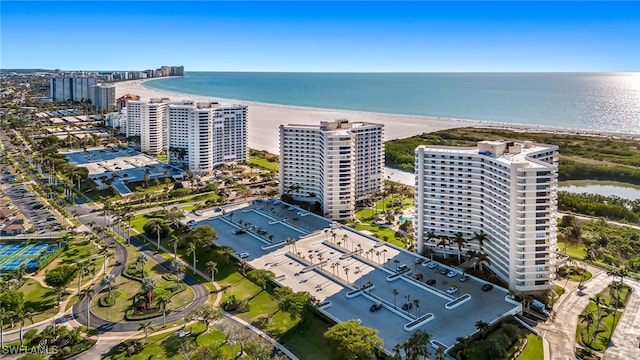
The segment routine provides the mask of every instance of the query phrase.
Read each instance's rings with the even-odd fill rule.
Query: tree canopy
[[[164,221],[157,219],[153,219],[146,222],[143,227],[143,230],[147,236],[154,238],[158,236],[158,230],[160,233],[161,238],[167,237],[170,232],[170,227]]]
[[[187,238],[188,243],[189,241],[201,246],[204,245],[210,245],[212,241],[218,238],[218,234],[212,226],[208,225],[204,225],[198,227],[190,232]]]
[[[381,348],[383,345],[383,341],[378,335],[378,330],[366,327],[354,320],[350,320],[335,325],[325,332],[324,337],[336,348],[342,359],[369,359],[374,353],[376,348]]]

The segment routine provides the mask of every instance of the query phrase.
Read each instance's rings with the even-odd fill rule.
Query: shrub
[[[108,293],[103,295],[99,300],[99,306],[104,307],[109,307],[113,306],[120,295],[120,291],[115,290],[111,292],[111,296],[110,297]]]

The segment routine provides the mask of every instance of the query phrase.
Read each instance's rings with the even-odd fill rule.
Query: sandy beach
[[[255,149],[266,150],[272,153],[279,153],[279,124],[317,124],[321,121],[340,119],[347,119],[352,122],[368,122],[385,124],[385,140],[409,137],[427,132],[470,126],[481,127],[492,127],[510,129],[516,131],[528,131],[559,132],[586,135],[607,135],[628,137],[628,134],[609,134],[585,130],[545,127],[457,119],[421,116],[400,115],[353,111],[312,108],[260,103],[238,100],[168,92],[144,87],[142,83],[150,80],[134,80],[116,83],[116,97],[120,97],[126,94],[134,94],[140,96],[142,100],[161,97],[167,97],[174,101],[186,100],[201,101],[216,101],[222,104],[241,104],[249,106],[249,147]]]

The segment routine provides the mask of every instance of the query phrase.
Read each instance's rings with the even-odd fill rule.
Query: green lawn
[[[562,252],[566,252],[571,258],[574,258],[579,260],[583,260],[586,253],[584,249],[586,247],[582,244],[566,243],[567,242],[558,241],[557,244],[558,249]],[[610,268],[610,266],[599,260],[594,262],[594,265],[600,266],[606,268]],[[580,279],[576,280],[579,281]]]
[[[394,230],[389,228],[385,228],[364,224],[359,224],[354,226],[355,229],[359,231],[365,230],[371,232],[375,237],[393,244],[402,248],[405,246],[402,240],[404,237],[399,233]]]
[[[584,271],[584,273],[582,274],[576,274],[568,276],[568,279],[578,282],[582,281],[586,281],[592,278],[592,273],[588,271]]]
[[[540,360],[544,359],[543,341],[541,337],[533,334],[527,334],[527,344],[524,350],[517,358],[517,360]]]
[[[126,351],[119,351],[116,347],[107,359],[114,360],[123,359],[140,360],[157,359],[176,360],[183,359],[183,355],[179,352],[180,346],[186,339],[177,337],[178,326],[174,332],[169,332],[164,334],[149,336],[144,347],[143,351],[128,357]],[[225,336],[220,332],[211,327],[213,330],[207,334],[202,334],[205,326],[199,323],[192,326],[192,338],[195,338],[197,346],[212,342],[221,344],[223,352],[226,358],[232,359],[232,347],[228,344],[222,345]],[[239,351],[239,346],[235,346],[235,351]]]
[[[24,309],[30,309],[34,313],[33,320],[34,322],[38,322],[54,316],[57,312],[57,293],[52,289],[43,287],[35,280],[31,279],[27,279],[23,285],[19,289],[24,295]]]
[[[168,155],[166,154],[159,154],[155,156],[156,159],[161,162],[166,163],[168,162]]]
[[[309,360],[317,360],[334,359],[337,355],[329,343],[324,339],[323,335],[332,325],[318,316],[308,312],[303,323],[299,323],[281,335],[279,341],[291,351],[302,359]]]
[[[110,307],[101,307],[98,302],[101,297],[109,295],[107,290],[95,295],[92,305],[92,310],[96,315],[108,320],[115,321],[123,321],[125,313],[133,304],[133,299],[136,294],[142,291],[140,282],[121,276],[116,279],[113,289],[118,290],[120,294],[114,305]],[[145,277],[151,277],[155,279],[156,287],[154,291],[156,295],[160,295],[165,292],[164,288],[174,283],[163,279],[162,275],[168,273],[161,266],[149,259],[145,266]],[[183,307],[194,299],[195,295],[190,287],[185,290],[175,295],[171,298],[171,302],[167,307],[168,313],[180,311]],[[135,263],[136,258],[141,252],[132,247],[128,247],[128,260],[127,264]]]
[[[275,161],[271,162],[263,158],[258,157],[254,156],[249,156],[249,162],[253,164],[257,165],[267,170],[274,171],[276,172],[279,171],[279,162]]]
[[[590,311],[594,312],[594,316],[596,323],[591,324],[587,329],[587,323],[582,322],[579,320],[576,332],[576,341],[581,345],[597,351],[602,351],[606,350],[610,337],[614,330],[621,316],[621,311],[616,311],[615,324],[613,313],[609,316],[602,310],[603,317],[597,332],[597,336],[592,340],[596,331],[597,321],[597,307],[594,302],[590,302],[583,312],[583,314]]]

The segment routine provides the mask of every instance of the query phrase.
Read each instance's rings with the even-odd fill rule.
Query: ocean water
[[[188,72],[186,77],[161,79],[145,82],[146,87],[175,92],[274,104],[410,115],[420,115],[497,122],[640,134],[640,73],[281,73],[259,72]]]

